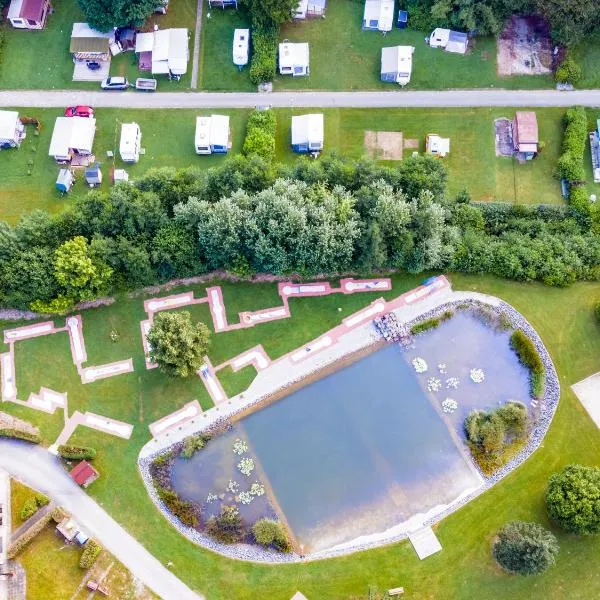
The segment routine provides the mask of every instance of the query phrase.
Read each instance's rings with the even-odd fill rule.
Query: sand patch
[[[364,145],[366,150],[369,155],[380,160],[401,160],[403,153],[403,133],[399,132],[365,131],[364,138]]]

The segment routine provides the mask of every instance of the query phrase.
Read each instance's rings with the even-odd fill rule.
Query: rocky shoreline
[[[483,485],[422,523],[426,526],[433,525],[460,508],[493,486],[532,455],[539,446],[548,430],[557,408],[560,395],[559,380],[552,360],[540,337],[528,321],[510,305],[495,298],[476,293],[455,293],[456,299],[445,302],[405,323],[408,329],[420,322],[439,316],[445,311],[466,305],[476,308],[492,309],[498,316],[505,316],[513,329],[521,329],[532,340],[543,362],[546,373],[544,393],[539,402],[539,414],[534,424],[527,444],[512,460],[490,476],[483,475],[476,463],[472,461],[484,481]],[[383,535],[367,543],[301,556],[297,554],[283,554],[247,544],[229,545],[220,544],[208,536],[184,525],[169,512],[159,498],[151,479],[149,468],[152,461],[170,450],[166,448],[139,459],[138,464],[143,479],[152,500],[175,528],[193,542],[220,554],[235,559],[267,563],[286,563],[331,558],[398,542],[408,537],[408,532],[387,536]],[[227,415],[221,415],[197,428],[194,434],[225,425],[235,417],[268,401],[273,394],[280,395],[306,378],[302,377],[285,385],[269,394],[260,397]],[[362,350],[379,343],[380,339],[373,327],[373,335],[366,339]],[[324,365],[318,365],[314,372],[320,371]],[[338,359],[348,359],[347,354]]]

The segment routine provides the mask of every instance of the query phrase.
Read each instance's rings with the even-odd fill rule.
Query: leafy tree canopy
[[[298,0],[244,0],[244,2],[249,9],[254,26],[263,28],[271,26],[272,24],[279,25],[291,20],[293,14],[298,6]]]
[[[154,11],[161,1],[157,0],[78,0],[79,5],[85,14],[88,22],[92,28],[105,32],[110,30],[115,27],[122,27],[130,25],[139,26],[143,25],[146,20]]]

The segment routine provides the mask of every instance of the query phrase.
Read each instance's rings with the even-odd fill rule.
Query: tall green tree
[[[280,25],[292,19],[293,14],[298,6],[298,0],[242,0],[248,8],[252,18],[253,25],[256,27],[267,27],[273,24]]]
[[[533,0],[533,7],[537,13],[546,18],[551,25],[553,37],[558,41],[567,45],[580,41],[587,35],[596,29],[600,20],[600,2],[596,0]]]
[[[78,0],[79,5],[86,16],[88,22],[92,28],[105,32],[110,30],[115,27],[121,27],[129,25],[138,26],[142,26],[146,20],[154,11],[159,4],[159,0]]]
[[[203,322],[192,323],[190,312],[183,311],[174,313],[168,312],[162,312],[157,315],[147,336],[147,340],[150,345],[150,360],[156,363],[161,371],[172,377],[188,377],[194,375],[202,364],[210,343],[210,331]]]

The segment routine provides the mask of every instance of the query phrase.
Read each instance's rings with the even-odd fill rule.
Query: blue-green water
[[[462,419],[473,408],[489,408],[509,399],[528,399],[528,376],[508,346],[508,333],[497,333],[468,314],[460,313],[437,329],[415,339],[415,347],[407,352],[394,345],[387,346],[251,415],[234,425],[234,430],[214,440],[190,461],[178,461],[174,467],[173,484],[183,495],[203,502],[207,492],[223,486],[231,477],[241,482],[242,488],[259,479],[270,486],[282,515],[306,552],[322,550],[367,535],[381,533],[413,517],[450,502],[481,483],[462,449]],[[239,457],[232,454],[232,443],[237,437],[249,441],[249,454],[257,462],[257,470],[247,479],[235,468]],[[427,392],[427,380],[434,375],[444,383],[446,378],[456,376],[461,380],[457,389]],[[240,510],[250,522],[267,509],[264,495]],[[460,406],[453,415],[444,415],[440,409],[441,401],[450,395]],[[417,375],[410,361],[418,355],[428,362],[428,372]],[[470,368],[484,368],[486,380],[477,385],[468,378]],[[446,374],[439,374],[438,363],[446,363]]]

